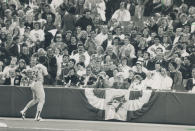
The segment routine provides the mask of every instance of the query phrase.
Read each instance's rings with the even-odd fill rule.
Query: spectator
[[[65,77],[64,76],[64,80],[66,84],[64,85],[69,86],[76,86],[74,87],[78,86],[79,82],[79,78],[77,74],[76,75],[76,70],[74,68],[70,68],[68,75]]]
[[[68,13],[63,16],[62,21],[62,27],[63,31],[66,31],[71,30],[73,32],[75,29],[76,19],[75,15],[76,11],[75,7],[71,7],[68,11]]]
[[[190,79],[192,75],[191,72],[192,74],[192,65],[190,61],[189,57],[185,57],[184,56],[183,61],[179,70],[181,71],[183,79],[183,85],[185,89],[186,87],[186,86],[188,79]]]
[[[97,46],[101,46],[103,43],[108,37],[107,32],[108,34],[108,27],[106,26],[102,26],[101,33],[96,36],[95,38],[96,44]]]
[[[137,74],[141,75],[144,80],[146,77],[147,72],[148,74],[148,70],[147,69],[143,67],[143,63],[142,59],[138,59],[138,61],[137,61],[135,66],[132,67],[132,70]]]
[[[94,25],[90,15],[91,15],[91,14],[90,10],[87,10],[86,8],[85,13],[76,23],[76,26],[80,26],[82,30],[86,30],[86,27],[89,25],[91,25],[93,29],[94,27]]]
[[[134,46],[130,44],[130,42],[128,38],[125,38],[124,40],[124,44],[120,49],[121,57],[126,57],[125,51],[128,50],[129,54],[128,56],[132,59],[134,59],[136,57],[135,54],[135,50]]]
[[[150,46],[147,51],[155,57],[157,53],[156,50],[157,52],[157,48],[161,48],[163,50],[162,54],[163,53],[165,52],[165,48],[161,45],[160,39],[157,35],[154,39],[154,45]]]
[[[188,91],[192,90],[194,93],[195,85],[195,68],[193,68],[192,71],[192,78],[188,79],[187,83],[186,90],[190,90]]]
[[[50,46],[50,47],[54,49],[55,48],[59,48],[57,49],[64,50],[62,49],[67,48],[67,43],[66,45],[63,41],[62,34],[61,33],[57,33],[54,38],[54,40]]]
[[[90,56],[93,54],[95,54],[97,50],[97,47],[95,42],[91,37],[90,35],[92,34],[88,35],[88,37],[85,43],[85,48]]]
[[[113,69],[113,76],[109,78],[108,83],[109,81],[109,87],[113,87],[114,82],[118,81],[117,80],[117,76],[119,72],[117,68]]]
[[[173,83],[173,79],[172,81],[171,77],[169,77],[167,73],[167,69],[163,67],[161,67],[161,73],[160,71],[161,76],[160,81],[161,79],[160,84],[160,89],[163,90],[171,90],[172,85]]]
[[[78,41],[77,40],[75,36],[72,36],[71,39],[71,41],[69,45],[68,46],[69,55],[74,55],[74,54],[77,50],[78,49],[77,44]]]
[[[41,22],[35,21],[33,24],[34,29],[30,31],[30,37],[32,41],[33,41],[35,45],[33,46],[36,46],[38,48],[39,47],[40,49],[41,43],[42,42],[45,40],[45,35],[43,34],[45,34],[43,30],[41,28]]]
[[[5,66],[5,67],[3,71],[3,72],[5,76],[9,76],[9,70],[15,70],[17,67],[17,58],[16,57],[12,57],[9,65],[7,66]]]
[[[106,72],[106,73],[109,77],[113,76],[113,69],[117,68],[116,67],[111,59],[112,58],[108,55],[107,57],[106,55],[105,61],[102,65],[102,70]]]
[[[19,37],[14,37],[13,39],[13,43],[11,44],[11,48],[10,46],[8,51],[10,56],[13,56],[19,58],[19,56],[21,52],[21,46],[19,42]]]
[[[86,74],[86,71],[85,66],[83,62],[79,62],[81,63],[77,63],[77,71],[76,71],[78,76],[80,77]]]
[[[104,0],[96,0],[96,8],[95,8],[97,13],[100,15],[101,21],[104,21],[105,23],[106,19],[105,14],[106,6]]]
[[[118,60],[119,62],[117,55],[114,53],[113,48],[114,47],[111,46],[107,47],[106,53],[104,57],[105,60],[106,56],[110,56],[111,60],[113,61],[114,65],[118,65]]]
[[[143,66],[144,67],[149,70],[154,70],[154,60],[153,62],[150,58],[150,53],[148,52],[144,52],[144,56],[143,54],[144,61]]]
[[[129,90],[142,90],[146,89],[146,85],[144,84],[143,79],[141,75],[136,74],[134,77],[132,82],[129,88]]]
[[[183,88],[182,79],[182,75],[180,71],[176,70],[177,68],[177,64],[175,62],[171,62],[170,61],[169,66],[170,75],[173,80],[173,84],[171,89],[174,90],[181,91],[185,90]]]
[[[82,84],[85,88],[85,86],[89,87],[94,85],[97,80],[96,76],[92,73],[92,71],[91,66],[87,66],[89,67],[86,67],[86,74],[81,77],[81,86]]]
[[[54,24],[55,19],[54,16],[53,17],[51,13],[48,13],[46,16],[46,24],[44,26],[44,31],[48,32],[47,31],[55,30],[56,28],[56,26]]]
[[[56,59],[57,63],[57,74],[56,79],[58,79],[60,75],[61,69],[61,64],[63,60],[63,56],[61,54],[61,50],[57,48],[55,48],[54,51],[54,55]]]
[[[112,46],[113,41],[113,37],[112,32],[108,32],[107,34],[108,36],[106,40],[105,39],[101,45],[103,47],[104,51],[106,50],[108,46]]]
[[[53,51],[50,47],[47,51],[47,60],[46,65],[47,63],[47,69],[50,77],[48,81],[47,79],[47,84],[50,85],[54,85],[56,83],[57,69],[57,61],[55,56],[54,55],[54,49]],[[43,58],[42,56],[41,59]]]
[[[139,0],[137,5],[135,7],[135,14],[134,14],[137,19],[142,19],[144,11],[144,5],[143,4],[145,3],[141,2],[144,0]]]
[[[128,61],[127,58],[123,57],[125,58],[122,58],[121,63],[121,68],[124,80],[125,78],[126,80],[129,76],[129,70],[131,70],[131,69],[127,64]]]
[[[85,66],[88,66],[90,62],[90,57],[87,51],[85,50],[83,45],[82,44],[78,44],[78,53],[74,54],[76,55],[71,56],[72,59],[75,59],[76,63],[77,63],[80,61],[82,54],[85,58],[84,62]]]
[[[17,76],[16,78],[16,73],[14,69],[10,69],[8,74],[5,78],[5,82],[4,85],[9,85],[14,86],[15,85],[19,85],[19,82]]]
[[[99,72],[97,76],[98,76],[96,83],[91,86],[94,88],[108,88],[109,86],[108,77],[105,72]]]
[[[128,89],[127,85],[126,87],[124,81],[123,73],[120,72],[116,74],[116,79],[113,84],[112,88],[117,89]]]
[[[118,19],[116,20],[122,22],[126,21],[130,21],[131,20],[131,16],[129,11],[126,9],[125,8],[125,2],[121,2],[120,5],[120,9],[116,10],[112,16],[112,19]]]

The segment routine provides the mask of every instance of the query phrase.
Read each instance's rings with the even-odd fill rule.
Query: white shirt
[[[96,6],[97,8],[97,12],[100,16],[102,21],[106,21],[105,13],[106,7],[104,0],[102,0],[101,3],[97,3]]]
[[[173,84],[173,80],[168,76],[162,77],[164,76],[161,76],[161,80],[160,83],[161,81],[159,89],[160,88],[162,90],[171,90],[172,84]]]
[[[11,82],[11,85],[14,86],[14,84],[15,76],[14,78],[10,78]]]
[[[115,81],[114,77],[110,77],[112,78],[109,78],[108,83],[109,87],[112,87]]]
[[[13,67],[10,67],[9,65],[5,67],[3,71],[3,73],[5,76],[9,76],[9,71],[12,70],[16,70],[17,66]]]
[[[86,69],[85,68],[81,70],[78,70],[77,73],[79,76],[82,76],[86,74]]]
[[[61,64],[63,60],[63,56],[61,55],[57,55],[59,56],[55,56],[57,61],[57,76],[60,76],[61,72]]]
[[[90,62],[90,57],[88,53],[86,51],[83,55],[85,56],[85,62],[84,63],[86,68],[89,64]],[[80,56],[78,52],[77,54],[76,54],[72,56],[69,57],[73,59],[76,61],[76,65],[79,61],[79,56]]]
[[[181,36],[176,36],[173,42],[173,46],[174,45],[179,41],[180,37]]]
[[[136,90],[145,90],[146,88],[146,86],[143,80],[141,83],[136,83],[134,82],[130,85],[129,90],[133,89]]]
[[[171,90],[172,85],[173,81],[169,76],[165,76],[165,77],[160,74],[160,72],[158,72],[154,71],[154,76],[153,74],[152,78],[146,78],[144,81],[146,85],[147,86],[153,88],[151,89],[166,90]]]
[[[23,36],[24,34],[25,28],[23,27],[24,28],[19,28],[20,32],[20,35]]]
[[[45,34],[43,30],[39,29],[40,30],[32,30],[30,33],[30,37],[32,40],[34,42],[39,41],[37,40],[44,41],[45,39]]]
[[[112,40],[108,40],[107,43],[107,47],[112,46]]]
[[[166,50],[164,46],[160,44],[156,46],[156,44],[155,44],[151,46],[150,46],[147,51],[155,57],[156,55],[156,53],[154,51],[156,51],[157,48],[162,48],[164,54]],[[153,48],[155,50],[153,51],[152,51]]]
[[[160,72],[154,71],[151,72],[152,74],[151,78],[147,77],[144,81],[147,87],[151,87],[153,89],[160,89],[159,84],[160,86],[161,76]]]
[[[101,46],[104,41],[108,38],[108,35],[107,34],[103,34],[102,32],[95,37],[96,44],[97,46]]]
[[[127,45],[123,45],[120,50],[122,58],[123,57],[125,57],[125,51],[128,50],[129,50],[130,54],[131,59],[132,58],[136,58],[135,53],[135,49],[133,45],[129,44]]]
[[[189,52],[188,54],[185,49],[181,54],[182,58],[183,57],[189,56]]]
[[[115,11],[112,17],[112,19],[116,19],[116,20],[121,22],[122,21],[130,21],[131,20],[131,16],[129,11],[125,9],[123,10],[119,9]]]
[[[54,8],[55,9],[63,3],[63,0],[52,0],[51,4],[50,4],[52,8]]]
[[[195,90],[195,86],[193,86],[192,91],[194,94]],[[195,83],[195,79],[193,77],[192,82],[194,85]]]
[[[142,66],[142,72],[146,73],[147,74],[149,72],[146,68]],[[134,72],[138,72],[137,67],[135,66],[133,66],[132,69]]]
[[[191,33],[195,32],[195,23],[194,21],[191,25]]]
[[[122,66],[122,72],[124,79],[125,79],[129,77],[129,71],[131,68],[129,66],[125,65],[126,66]]]
[[[119,35],[113,35],[113,38],[118,37],[122,40],[124,40],[125,36],[126,35],[123,34]]]

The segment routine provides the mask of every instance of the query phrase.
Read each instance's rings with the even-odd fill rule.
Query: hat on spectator
[[[10,13],[13,12],[9,9],[6,9],[5,12],[6,13]]]
[[[36,23],[37,24],[41,25],[41,22],[39,21],[33,21],[33,27]]]
[[[142,65],[142,62],[141,61],[137,61],[136,64],[138,64]]]
[[[58,33],[57,35],[56,33],[56,37],[62,37],[62,34]]]
[[[25,64],[26,63],[24,59],[20,59],[19,62],[20,63],[24,63]]]
[[[138,73],[134,75],[134,79],[137,79],[141,81],[142,79],[143,81],[143,77],[139,74]]]
[[[155,16],[160,17],[161,17],[161,14],[159,13],[155,13]]]
[[[66,33],[72,33],[72,31],[71,30],[67,30]]]
[[[187,17],[187,14],[183,13],[179,16],[180,17],[178,18]]]
[[[138,64],[142,65],[144,60],[142,59],[144,58],[138,58],[137,62],[135,63]]]

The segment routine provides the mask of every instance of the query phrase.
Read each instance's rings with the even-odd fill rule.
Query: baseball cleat
[[[24,111],[20,111],[20,113],[22,117],[23,121],[25,118],[25,112]]]

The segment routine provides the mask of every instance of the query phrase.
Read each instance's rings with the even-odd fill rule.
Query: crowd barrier
[[[109,120],[106,113],[109,113],[106,107],[104,108],[106,100],[106,95],[111,91],[115,93],[118,92],[120,96],[120,90],[114,89],[87,89],[73,88],[51,87],[45,87],[46,99],[42,114],[42,117],[46,119],[65,119],[88,120]],[[184,92],[158,91],[152,91],[151,95],[147,102],[142,105],[139,109],[131,109],[133,108],[137,108],[138,105],[131,107],[128,105],[129,110],[127,110],[125,121],[134,122],[145,123],[178,124],[191,125],[195,125],[195,94],[191,93]],[[29,87],[2,86],[0,88],[0,117],[20,117],[20,110],[22,110],[28,101],[32,99],[32,95],[31,91]],[[129,97],[130,104],[133,100],[137,100],[136,102],[142,102],[141,97],[144,96],[144,92],[136,91],[131,91]],[[127,101],[118,97],[115,97],[119,103],[115,109],[116,113],[120,109],[121,105]],[[27,117],[34,117],[36,110],[36,106],[27,111]],[[91,91],[92,91],[97,98],[94,105],[92,104],[94,99],[89,98],[90,96],[85,93]],[[123,100],[123,103],[120,101]],[[113,107],[115,106],[113,103]],[[115,116],[112,117],[115,118]]]

